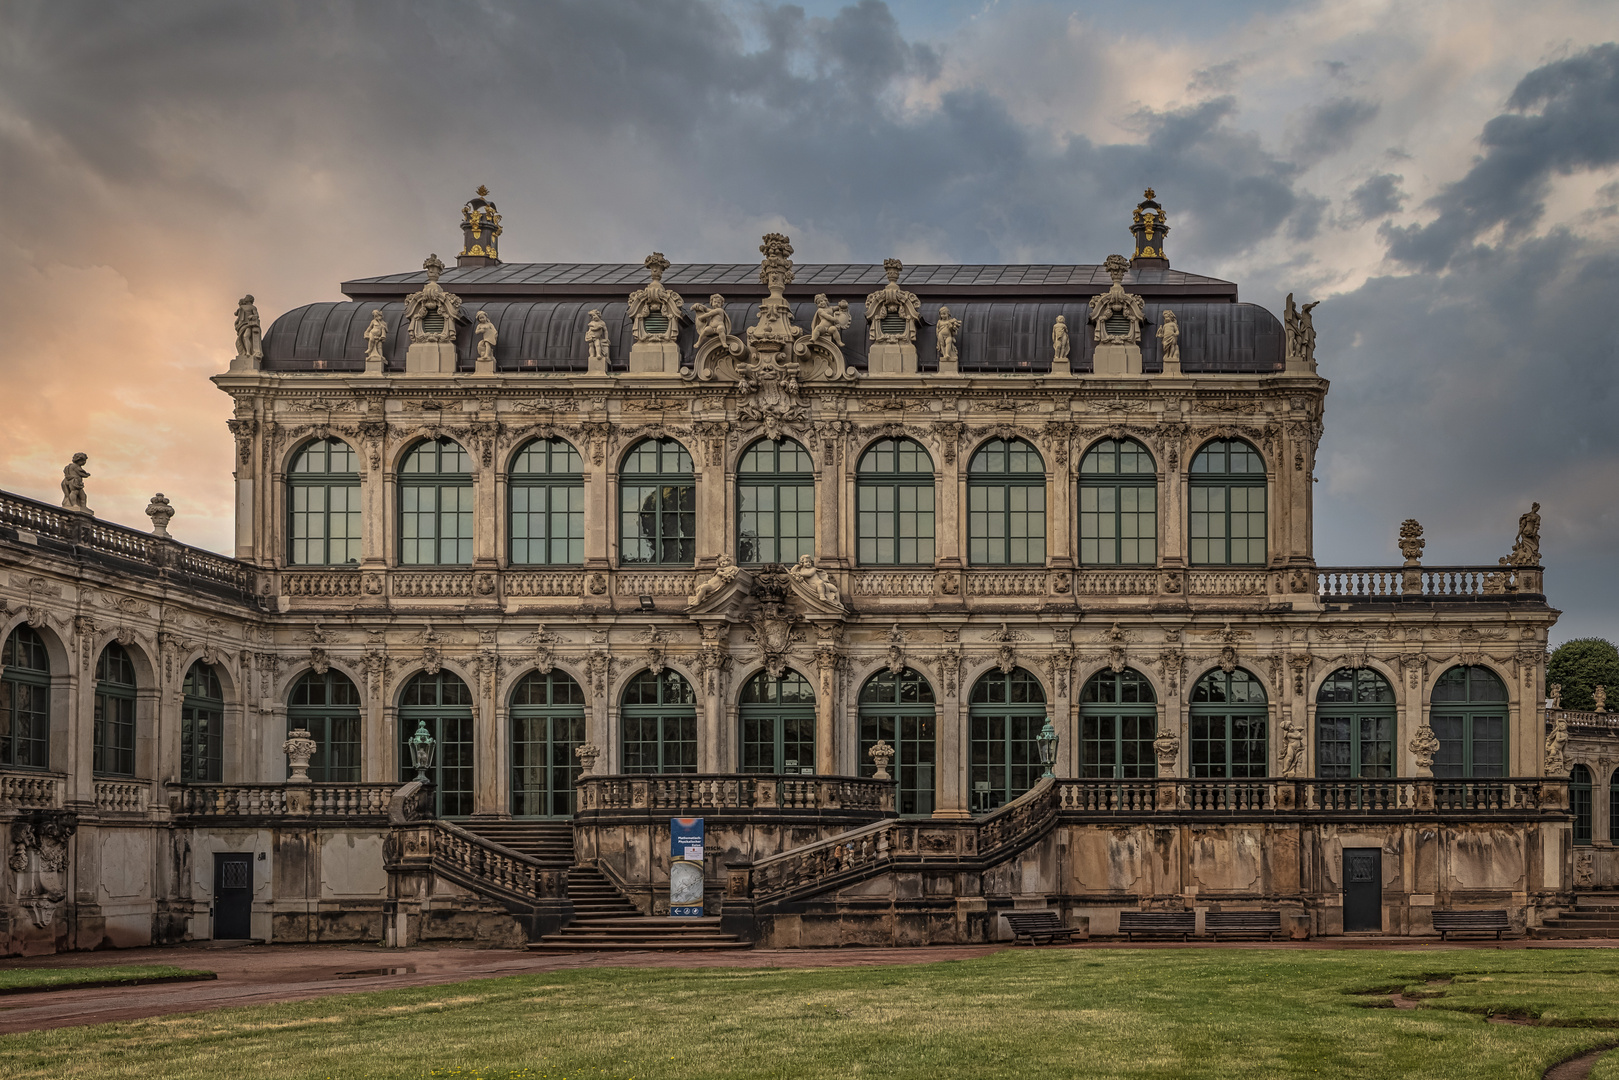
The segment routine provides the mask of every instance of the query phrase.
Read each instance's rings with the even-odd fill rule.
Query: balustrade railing
[[[473,588],[473,575],[469,573],[421,573],[396,571],[390,577],[390,591],[394,597],[418,599],[471,597]]]
[[[1561,801],[1548,795],[1564,782],[1562,778],[1452,779],[1415,777],[1383,779],[1288,779],[1270,778],[1247,780],[1169,778],[1127,781],[1058,779],[1060,809],[1080,815],[1099,814],[1126,815],[1172,812],[1218,815],[1261,813],[1296,816],[1302,813],[1400,814],[1465,812],[1470,813],[1526,812],[1557,808]]]
[[[985,597],[1026,596],[1041,596],[1045,594],[1047,578],[1045,571],[1031,572],[990,572],[972,571],[965,575],[966,591],[968,596]]]
[[[390,800],[398,784],[311,783],[307,784],[199,784],[171,785],[171,807],[180,816],[207,818],[305,816],[328,819],[378,821],[386,819]]]
[[[1404,598],[1433,600],[1490,598],[1508,601],[1521,593],[1539,596],[1542,586],[1540,568],[1499,565],[1492,566],[1422,567],[1323,567],[1316,570],[1319,594],[1324,601],[1356,603],[1388,602]]]
[[[934,595],[934,573],[927,572],[859,571],[852,575],[852,586],[854,594],[858,596],[889,597],[922,597]]]
[[[1619,732],[1619,713],[1606,711],[1599,713],[1593,711],[1550,709],[1546,713],[1547,723],[1551,724],[1560,719],[1564,720],[1570,729],[1587,729],[1608,733]]]
[[[587,775],[576,781],[576,796],[578,813],[626,811],[691,812],[745,810],[824,811],[830,810],[893,813],[893,782],[850,777],[727,774]]]
[[[1073,588],[1076,595],[1086,596],[1154,595],[1158,590],[1158,574],[1154,571],[1105,571],[1088,570],[1074,573]]]
[[[688,596],[694,592],[697,584],[697,574],[693,572],[631,572],[619,571],[614,574],[614,587],[617,594],[627,596],[645,595],[650,596]]]
[[[1187,576],[1188,594],[1200,596],[1263,596],[1269,593],[1269,572],[1261,570],[1243,571],[1190,571]]]
[[[57,809],[63,805],[66,778],[61,774],[44,772],[15,770],[0,773],[0,810]]]
[[[280,577],[282,594],[291,597],[311,597],[315,598],[360,596],[361,592],[361,576],[358,570],[343,571],[286,573]]]
[[[112,813],[140,813],[146,811],[151,800],[151,785],[149,781],[131,780],[105,780],[99,779],[94,782],[96,808],[100,811]]]
[[[500,845],[449,822],[434,820],[395,827],[390,840],[390,862],[425,862],[436,872],[483,895],[527,903],[566,896],[566,872],[556,867],[547,867],[536,859]]]
[[[577,572],[517,572],[505,574],[505,591],[508,596],[528,597],[579,596],[583,590],[584,574]]]

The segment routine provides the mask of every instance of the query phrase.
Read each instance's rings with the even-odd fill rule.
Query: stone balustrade
[[[1619,732],[1619,713],[1607,711],[1601,713],[1579,710],[1548,709],[1545,714],[1548,726],[1560,719],[1564,720],[1570,729],[1582,729],[1596,732],[1609,733]]]
[[[575,787],[579,815],[633,811],[646,811],[690,816],[729,810],[741,811],[758,810],[793,812],[855,811],[891,815],[894,807],[893,782],[834,776],[788,776],[735,774],[583,775]]]
[[[144,813],[152,803],[152,785],[150,781],[98,779],[94,781],[95,791],[95,802],[98,811],[108,813]]]
[[[356,597],[361,595],[361,576],[358,570],[340,570],[323,572],[298,572],[282,574],[280,580],[281,590],[284,595],[295,598],[327,598]]]
[[[306,817],[342,822],[377,824],[386,821],[390,801],[398,784],[309,783],[303,784],[280,783],[276,784],[198,784],[170,785],[171,808],[176,815],[204,819]]]
[[[1492,566],[1424,567],[1322,567],[1315,570],[1319,595],[1323,601],[1338,603],[1386,603],[1402,601],[1448,601],[1543,602],[1541,568],[1497,565]]]
[[[65,778],[62,774],[31,770],[0,771],[0,811],[62,808],[65,789]]]

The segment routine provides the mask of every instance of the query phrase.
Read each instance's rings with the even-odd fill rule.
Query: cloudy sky
[[[751,261],[761,231],[788,231],[801,261],[1096,262],[1128,246],[1127,213],[1149,183],[1169,208],[1174,265],[1238,281],[1244,298],[1278,309],[1286,291],[1318,299],[1321,370],[1332,382],[1317,493],[1317,560],[1328,565],[1395,564],[1398,522],[1422,520],[1431,564],[1490,563],[1510,549],[1518,515],[1540,500],[1548,590],[1565,615],[1554,636],[1619,635],[1619,331],[1619,25],[1611,0],[1329,0],[1165,0],[1149,5],[956,0],[783,4],[732,0],[234,3],[0,0],[0,392],[9,403],[0,436],[0,487],[57,501],[61,466],[78,449],[90,453],[92,506],[104,517],[143,525],[146,499],[160,489],[175,503],[177,538],[222,550],[230,538],[228,399],[206,380],[228,363],[236,298],[252,291],[265,318],[336,293],[341,279],[416,268],[427,251],[454,254],[461,203],[486,182],[505,215],[507,260],[635,261],[654,248],[679,261]]]

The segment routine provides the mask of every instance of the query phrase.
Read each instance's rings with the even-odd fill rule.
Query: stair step
[[[527,943],[526,948],[532,951],[696,951],[746,949],[751,947],[750,943],[742,941],[703,943],[689,943],[661,940],[649,940],[637,942],[624,941],[604,942],[568,942],[546,941]]]

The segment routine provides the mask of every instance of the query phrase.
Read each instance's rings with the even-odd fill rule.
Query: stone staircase
[[[1545,920],[1541,927],[1535,929],[1533,936],[1538,939],[1601,938],[1619,938],[1619,893],[1604,892],[1600,893],[1576,893],[1573,909]]]
[[[572,866],[575,858],[573,828],[569,821],[537,821],[509,820],[463,822],[463,827],[499,845],[536,859],[550,867],[566,869]]]

